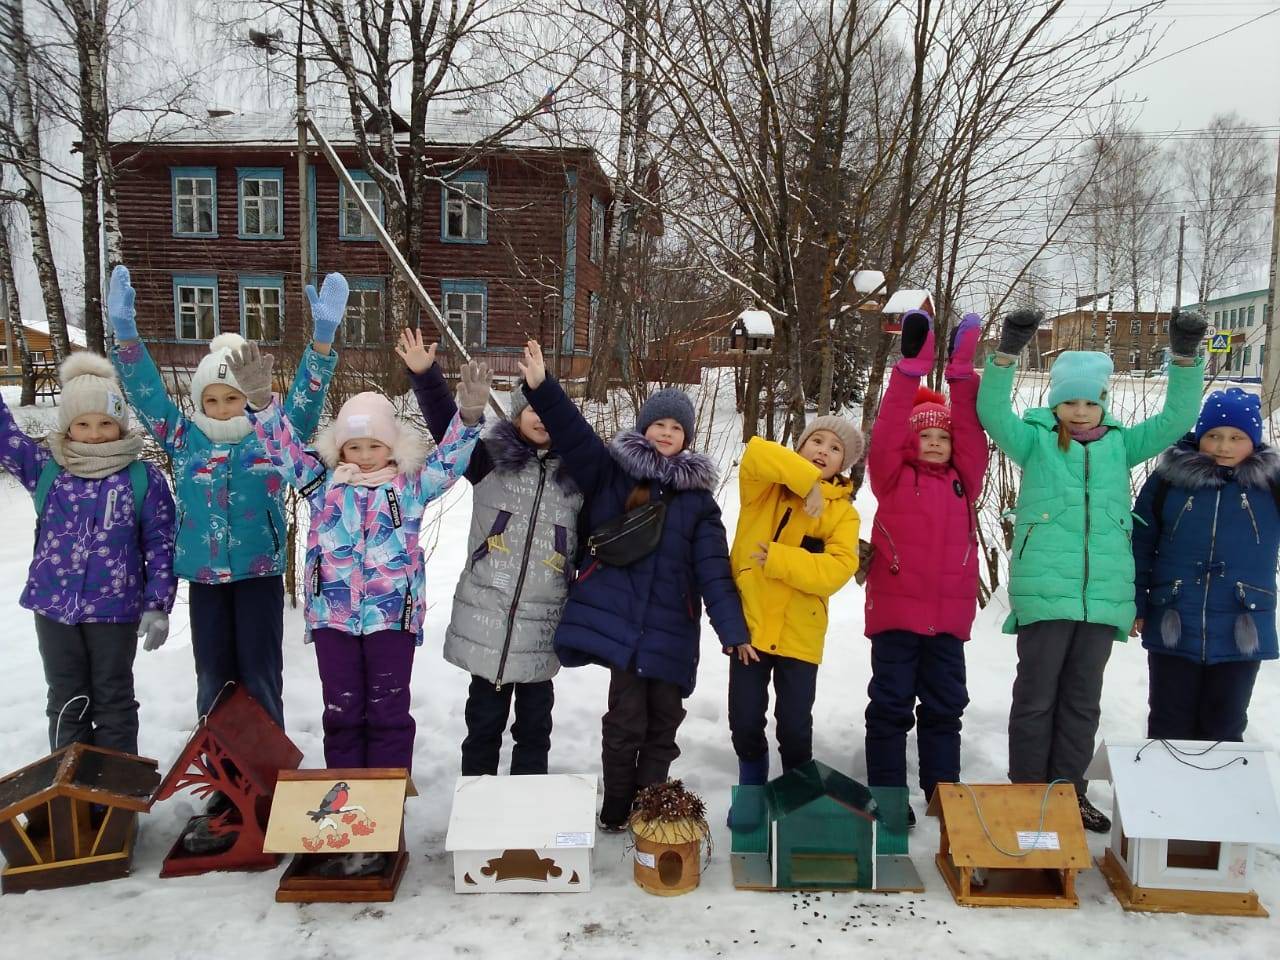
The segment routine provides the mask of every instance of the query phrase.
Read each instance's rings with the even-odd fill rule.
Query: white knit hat
[[[243,392],[231,371],[227,361],[230,352],[237,349],[247,342],[237,333],[222,333],[212,339],[209,344],[209,354],[202,358],[191,378],[190,395],[197,410],[201,410],[203,392],[209,386],[215,384],[223,384],[235,390]]]
[[[78,351],[71,354],[62,364],[59,373],[61,385],[61,398],[59,408],[59,430],[65,433],[74,419],[89,413],[102,414],[116,421],[122,434],[128,433],[130,418],[129,408],[111,362],[100,355],[85,351]]]

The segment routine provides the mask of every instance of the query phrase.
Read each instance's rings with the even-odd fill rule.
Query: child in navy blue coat
[[[665,520],[657,549],[627,566],[610,566],[586,555],[573,584],[553,644],[564,667],[597,663],[611,668],[608,710],[602,719],[603,829],[615,833],[625,826],[637,789],[667,779],[670,764],[680,755],[675,736],[685,715],[682,700],[693,692],[699,656],[700,622],[704,598],[714,627],[725,649],[750,642],[740,600],[732,578],[726,534],[714,496],[717,469],[711,459],[688,449],[694,436],[694,410],[687,396],[675,389],[653,393],[641,408],[635,430],[621,432],[606,447],[546,369],[538,343],[529,341],[521,365],[525,393],[587,503],[587,531],[646,503],[666,500]]]
[[[1209,395],[1193,432],[1164,453],[1137,498],[1134,534],[1138,618],[1133,630],[1149,653],[1149,738],[1240,742],[1247,724],[1247,710],[1261,660],[1277,659],[1276,602],[1277,555],[1280,548],[1280,454],[1263,443],[1260,399],[1235,388]]]

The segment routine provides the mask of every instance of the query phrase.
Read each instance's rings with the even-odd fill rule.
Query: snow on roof
[[[131,127],[123,116],[113,131],[113,142],[124,143],[134,140],[178,144],[234,145],[295,145],[297,141],[296,120],[290,112],[244,113],[194,118],[176,118],[155,128],[143,124],[140,119]],[[429,143],[443,145],[468,145],[496,135],[503,128],[506,118],[478,112],[461,114],[432,115],[426,121],[426,138]],[[502,135],[499,142],[510,147],[541,148],[588,148],[584,144],[570,142],[554,124],[554,118],[538,115],[516,130]],[[335,145],[355,144],[349,115],[323,114],[312,110],[311,116],[319,130]],[[394,135],[397,142],[408,143],[409,133],[404,132]]]
[[[74,346],[87,347],[87,340],[85,332],[82,328],[75,327],[68,324],[67,330],[70,343]],[[48,336],[50,333],[47,321],[30,320],[22,322],[24,327]]]
[[[1276,804],[1280,786],[1280,767],[1276,756],[1259,743],[1222,743],[1211,745],[1195,741],[1147,741],[1103,742],[1084,776],[1111,780],[1126,836],[1138,839],[1174,839],[1257,844],[1280,844],[1280,807]]]
[[[567,846],[594,846],[596,776],[583,774],[523,777],[461,776],[456,782],[445,845],[445,850],[544,849]]]
[[[853,278],[855,291],[862,294],[871,294],[881,290],[885,283],[885,277],[882,271],[866,270],[855,271]]]
[[[736,319],[743,324],[746,335],[756,337],[766,336],[771,337],[775,335],[774,323],[772,316],[769,312],[761,310],[743,310]]]
[[[882,309],[883,314],[900,314],[913,309],[920,309],[931,303],[931,296],[929,291],[921,289],[910,289],[906,290],[898,290],[891,296]]]

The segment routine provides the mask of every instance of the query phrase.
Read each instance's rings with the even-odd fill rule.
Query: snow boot
[[[614,796],[606,794],[601,807],[598,824],[600,829],[605,833],[616,834],[625,832],[632,805],[632,799],[625,797]]]
[[[1109,833],[1112,825],[1110,819],[1093,805],[1084,794],[1078,794],[1079,807],[1082,823],[1086,830],[1096,833]]]

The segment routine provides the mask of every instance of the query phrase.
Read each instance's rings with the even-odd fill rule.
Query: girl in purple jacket
[[[140,461],[142,435],[129,430],[129,409],[110,362],[99,355],[78,351],[64,362],[60,371],[62,390],[58,427],[41,445],[21,431],[0,399],[0,465],[13,474],[34,497],[37,512],[35,550],[20,605],[34,612],[36,632],[48,687],[47,709],[51,750],[79,741],[136,755],[139,705],[135,699],[132,666],[139,637],[149,652],[164,644],[177,585],[173,573],[174,502],[162,472]]]

